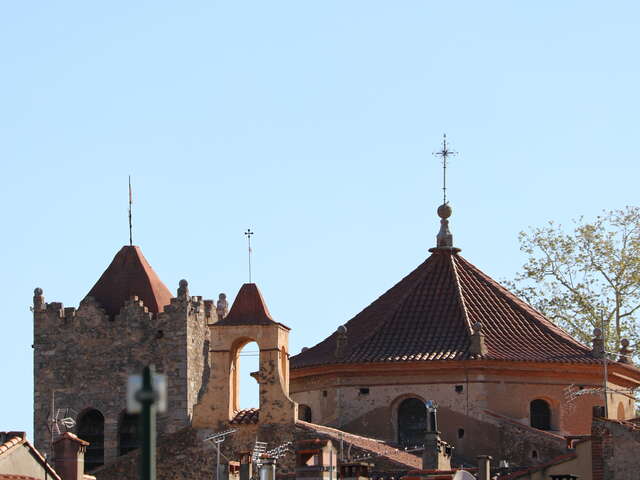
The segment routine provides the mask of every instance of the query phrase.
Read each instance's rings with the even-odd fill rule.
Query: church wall
[[[441,406],[463,414],[483,418],[486,410],[500,414],[525,424],[530,425],[530,402],[536,399],[546,400],[551,408],[551,429],[575,435],[589,434],[591,426],[592,406],[603,404],[602,394],[575,395],[582,389],[598,388],[600,379],[598,371],[577,368],[570,373],[562,369],[514,369],[511,365],[510,369],[465,370],[458,368],[419,371],[409,368],[404,371],[383,372],[362,368],[356,373],[295,376],[291,383],[292,398],[300,404],[308,405],[312,411],[312,421],[340,428],[352,428],[354,432],[378,437],[390,441],[397,440],[396,411],[399,400],[412,394],[424,400],[434,400]],[[618,393],[612,393],[609,400],[610,418],[617,418],[619,404],[627,418],[634,416],[635,404],[632,399]],[[622,387],[611,384],[611,388],[619,389]]]
[[[63,308],[60,303],[45,304],[43,296],[35,296],[34,301],[34,433],[36,448],[48,452],[50,436],[47,427],[47,420],[51,407],[51,395],[55,391],[56,408],[72,408],[79,416],[89,409],[97,409],[104,417],[104,456],[106,463],[118,455],[118,424],[126,405],[126,388],[128,375],[140,373],[145,365],[153,363],[157,372],[166,374],[168,386],[168,414],[158,414],[158,429],[159,433],[175,431],[189,424],[189,414],[199,390],[206,360],[194,360],[203,353],[207,333],[204,309],[200,297],[174,298],[164,312],[154,317],[137,298],[127,301],[118,315],[111,320],[94,300],[88,297],[77,308]]]

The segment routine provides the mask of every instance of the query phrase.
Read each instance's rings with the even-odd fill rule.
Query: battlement
[[[164,306],[163,311],[156,315],[145,305],[143,300],[137,296],[133,296],[126,300],[117,314],[112,319],[105,310],[92,296],[86,296],[80,303],[78,307],[65,307],[61,301],[45,303],[42,288],[35,288],[34,304],[31,310],[34,312],[34,317],[43,317],[49,320],[71,320],[76,317],[81,318],[89,316],[95,316],[108,323],[119,323],[131,315],[148,317],[149,321],[160,320],[164,315],[179,312],[198,316],[201,314],[208,324],[214,316],[214,301],[210,299],[205,299],[201,296],[192,296],[184,295],[171,298],[169,304]],[[59,325],[68,325],[70,322],[63,322]]]
[[[176,296],[167,300],[161,311],[157,313],[137,294],[123,301],[120,307],[109,311],[93,296],[87,295],[77,307],[66,307],[60,302],[46,302],[41,288],[35,289],[32,309],[34,316],[34,360],[35,382],[34,413],[36,444],[41,447],[49,444],[50,434],[46,426],[52,391],[64,406],[79,412],[95,409],[105,418],[105,457],[106,461],[116,457],[118,448],[117,429],[125,407],[127,379],[129,375],[140,372],[144,365],[154,365],[157,371],[167,375],[169,411],[165,416],[159,416],[158,433],[170,433],[191,424],[193,408],[202,394],[203,384],[210,370],[209,357],[209,324],[217,319],[214,301],[189,295],[187,280],[181,280]],[[219,310],[226,311],[226,306],[222,303]]]

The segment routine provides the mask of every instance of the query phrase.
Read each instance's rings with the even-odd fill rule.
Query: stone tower
[[[208,378],[209,331],[206,324],[217,320],[212,301],[189,295],[187,281],[181,280],[175,298],[153,270],[137,246],[125,246],[118,252],[109,266],[77,308],[64,308],[60,302],[45,303],[42,289],[35,288],[33,300],[34,326],[34,420],[35,443],[39,450],[49,452],[51,439],[48,426],[52,408],[71,408],[77,412],[75,433],[92,444],[87,448],[86,461],[89,470],[109,461],[136,447],[136,420],[125,414],[127,377],[131,374],[139,373],[146,364],[154,364],[157,372],[166,374],[168,386],[168,412],[158,416],[158,433],[170,433],[190,424],[194,405],[204,390],[203,379]]]

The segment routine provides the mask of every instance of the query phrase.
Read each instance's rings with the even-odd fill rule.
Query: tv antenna
[[[73,429],[76,424],[76,418],[78,414],[76,411],[70,408],[56,408],[55,399],[55,389],[51,393],[51,408],[49,417],[47,420],[47,427],[50,433],[50,448],[49,457],[53,460],[53,443],[59,436]]]
[[[227,436],[232,434],[236,432],[236,428],[227,430],[215,433],[205,438],[204,441],[208,441],[215,444],[217,452],[216,471],[216,477],[217,479],[221,478],[220,465],[220,446],[225,440]]]

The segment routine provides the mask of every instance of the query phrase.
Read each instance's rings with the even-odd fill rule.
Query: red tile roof
[[[333,428],[307,422],[297,419],[296,424],[297,428],[316,433],[329,438],[338,442],[342,441],[352,445],[357,448],[370,452],[374,457],[378,457],[386,459],[397,464],[402,468],[419,469],[422,467],[422,460],[418,457],[402,450],[390,446],[382,441],[366,437],[356,435]]]
[[[577,341],[538,312],[508,291],[458,254],[456,249],[433,249],[430,257],[402,280],[347,323],[347,342],[342,355],[336,356],[336,332],[315,346],[291,358],[291,368],[336,363],[398,362],[410,361],[463,360],[479,358],[469,352],[472,325],[481,321],[488,353],[482,359],[494,360],[572,363],[601,363],[590,355],[590,348]]]
[[[0,474],[0,479],[3,480],[38,480],[37,478],[29,476],[12,474]]]
[[[0,444],[0,455],[1,455],[9,450],[13,447],[17,445],[22,444],[26,442],[26,432],[0,432],[7,439],[4,443]]]
[[[61,480],[60,476],[55,471],[52,466],[48,463],[44,457],[26,438],[26,432],[0,432],[0,436],[7,439],[4,443],[0,444],[0,455],[9,455],[16,450],[14,447],[23,446],[30,450],[36,462],[42,465],[47,472],[48,476],[53,480]],[[5,480],[28,480],[33,478],[31,477],[14,474],[0,474],[0,479]]]
[[[552,466],[558,465],[577,458],[577,453],[568,453],[557,457],[545,463],[538,465],[530,467],[525,467],[521,470],[516,471],[504,476],[498,477],[502,480],[513,480],[522,478],[529,477],[532,473],[544,470]]]
[[[107,312],[111,316],[118,314],[125,301],[135,296],[139,297],[150,312],[157,313],[161,312],[164,306],[169,304],[172,294],[159,278],[145,258],[138,246],[124,246],[116,255],[111,263],[87,295],[93,297]]]
[[[91,444],[90,443],[82,439],[81,439],[76,435],[70,432],[66,432],[60,436],[54,441],[54,445],[55,444],[65,439],[68,439],[81,445],[87,446]]]
[[[237,412],[234,417],[230,422],[232,424],[257,424],[259,420],[259,409],[255,408],[251,408],[247,409],[244,409]]]
[[[227,316],[223,319],[217,322],[216,325],[257,325],[274,324],[276,323],[271,316],[260,291],[256,284],[252,283],[248,283],[242,285]]]

